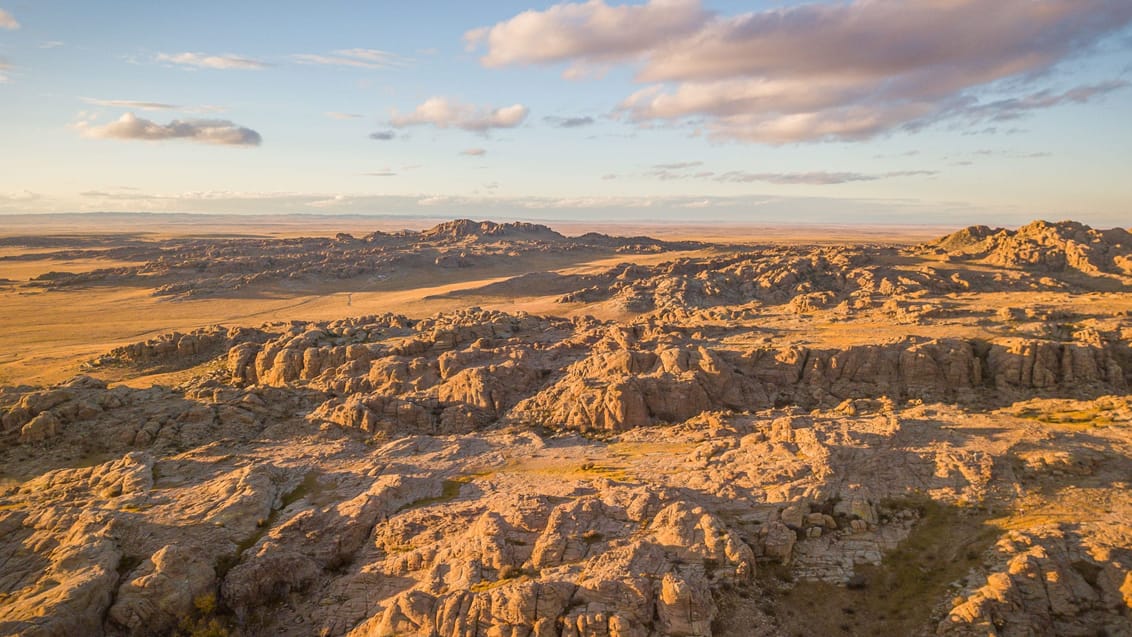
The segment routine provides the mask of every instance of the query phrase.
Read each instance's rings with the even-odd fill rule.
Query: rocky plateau
[[[8,377],[0,388],[0,634],[31,637],[189,635],[528,637],[726,637],[787,635],[1132,636],[1132,234],[1040,220],[1012,231],[977,226],[919,245],[716,244],[588,234],[569,238],[545,226],[461,220],[423,231],[315,238],[77,239],[73,237],[5,237],[1,263],[112,260],[133,265],[50,272],[7,286],[52,305],[71,295],[112,288],[144,289],[164,304],[275,293],[294,280],[374,281],[411,272],[467,271],[469,284],[429,294],[444,311],[348,313],[337,319],[293,319],[201,326],[106,348],[69,381],[39,386]],[[572,254],[592,267],[551,267],[538,259]],[[511,261],[523,271],[506,276],[472,276]]]

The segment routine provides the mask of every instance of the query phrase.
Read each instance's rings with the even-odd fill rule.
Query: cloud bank
[[[127,113],[116,121],[103,125],[96,125],[86,122],[79,123],[76,128],[87,138],[155,141],[175,139],[183,139],[208,144],[242,146],[258,146],[263,141],[259,133],[251,129],[237,125],[227,120],[174,120],[167,124],[161,124]]]
[[[485,49],[481,62],[486,66],[568,64],[566,75],[575,76],[577,70],[619,64],[635,64],[638,82],[647,85],[622,101],[617,111],[628,120],[642,124],[699,122],[715,138],[775,144],[805,141],[866,139],[895,130],[914,130],[955,117],[961,122],[1010,116],[1067,103],[1088,101],[1112,91],[1082,86],[1062,94],[1010,96],[1010,84],[1028,84],[1066,60],[1083,53],[1132,22],[1132,3],[1125,0],[858,0],[850,2],[801,4],[729,16],[710,13],[696,0],[650,0],[644,4],[612,6],[602,0],[558,4],[543,11],[527,11],[496,25],[469,31],[464,37],[471,47]]]
[[[475,106],[439,97],[431,97],[415,108],[413,112],[403,115],[394,112],[389,125],[398,128],[421,125],[430,125],[440,128],[457,128],[474,132],[485,133],[492,129],[503,128],[513,128],[520,125],[528,115],[528,108],[520,104],[497,108]]]

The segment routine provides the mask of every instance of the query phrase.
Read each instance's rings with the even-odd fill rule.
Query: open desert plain
[[[398,2],[0,0],[0,637],[1132,637],[1132,0],[429,0]]]

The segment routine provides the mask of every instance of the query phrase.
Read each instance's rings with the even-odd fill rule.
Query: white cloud
[[[21,25],[11,14],[3,9],[0,9],[0,29],[15,30],[19,29]]]
[[[1096,90],[1100,85],[1079,87],[1062,96],[1027,87],[1023,96],[1009,94],[1034,83],[1065,60],[1089,51],[1096,43],[1132,23],[1132,2],[1125,0],[867,0],[789,5],[731,16],[708,13],[697,0],[650,0],[644,4],[612,6],[602,0],[557,4],[543,11],[526,11],[506,21],[465,34],[470,46],[487,48],[481,60],[485,66],[564,63],[574,65],[566,72],[623,62],[637,66],[637,81],[647,86],[624,100],[617,111],[636,124],[700,124],[712,137],[774,144],[801,141],[865,139],[896,130],[915,130],[943,120],[995,119],[1068,103],[1082,103],[1115,89]]]
[[[374,49],[354,48],[333,51],[329,54],[296,54],[291,57],[301,64],[309,64],[353,67],[357,68],[378,69],[403,68],[411,64],[412,60],[393,53]]]
[[[230,70],[260,70],[270,66],[266,62],[253,58],[231,54],[224,54],[214,55],[192,52],[183,52],[174,54],[160,53],[156,57],[157,61],[164,62],[184,67]]]
[[[480,148],[469,148],[460,152],[461,155],[468,156],[475,156],[477,157],[486,155],[487,152],[486,149]]]
[[[326,112],[325,115],[331,119],[342,120],[348,120],[361,118],[364,116],[360,114],[337,112]]]
[[[467,32],[464,37],[470,49],[485,45],[488,52],[480,59],[485,66],[494,67],[516,64],[542,64],[568,61],[577,65],[566,73],[575,77],[581,74],[581,69],[637,56],[656,46],[657,42],[679,38],[695,31],[708,18],[698,0],[653,0],[643,5],[608,6],[603,0],[591,0],[583,3],[564,3],[555,5],[544,11],[526,11],[505,22]]]
[[[251,129],[239,126],[227,120],[174,120],[168,124],[160,124],[138,117],[132,113],[125,113],[119,120],[103,125],[96,125],[89,121],[82,121],[75,125],[82,135],[89,138],[156,141],[174,139],[185,139],[207,144],[226,145],[257,146],[261,143],[262,139],[259,133]]]
[[[498,108],[482,107],[466,104],[440,97],[432,97],[418,106],[412,113],[401,115],[394,111],[389,124],[397,128],[418,125],[432,125],[439,128],[454,128],[483,133],[495,128],[514,128],[524,121],[529,111],[526,106],[519,104]]]

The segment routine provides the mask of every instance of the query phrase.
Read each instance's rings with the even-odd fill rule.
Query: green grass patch
[[[477,477],[477,474],[468,474],[449,479],[443,481],[440,495],[432,497],[422,498],[402,506],[398,511],[399,512],[415,509],[448,502],[454,500],[458,497],[463,486],[469,483]]]
[[[884,506],[892,510],[916,509],[921,517],[903,543],[883,557],[881,564],[858,566],[851,586],[839,586],[822,582],[798,582],[784,590],[772,591],[775,613],[785,634],[907,635],[920,633],[930,628],[934,619],[931,614],[947,596],[951,582],[962,580],[1003,531],[989,522],[987,512],[976,508],[964,508],[942,504],[926,498],[917,497],[884,502]],[[778,581],[789,581],[782,573],[776,573]]]

